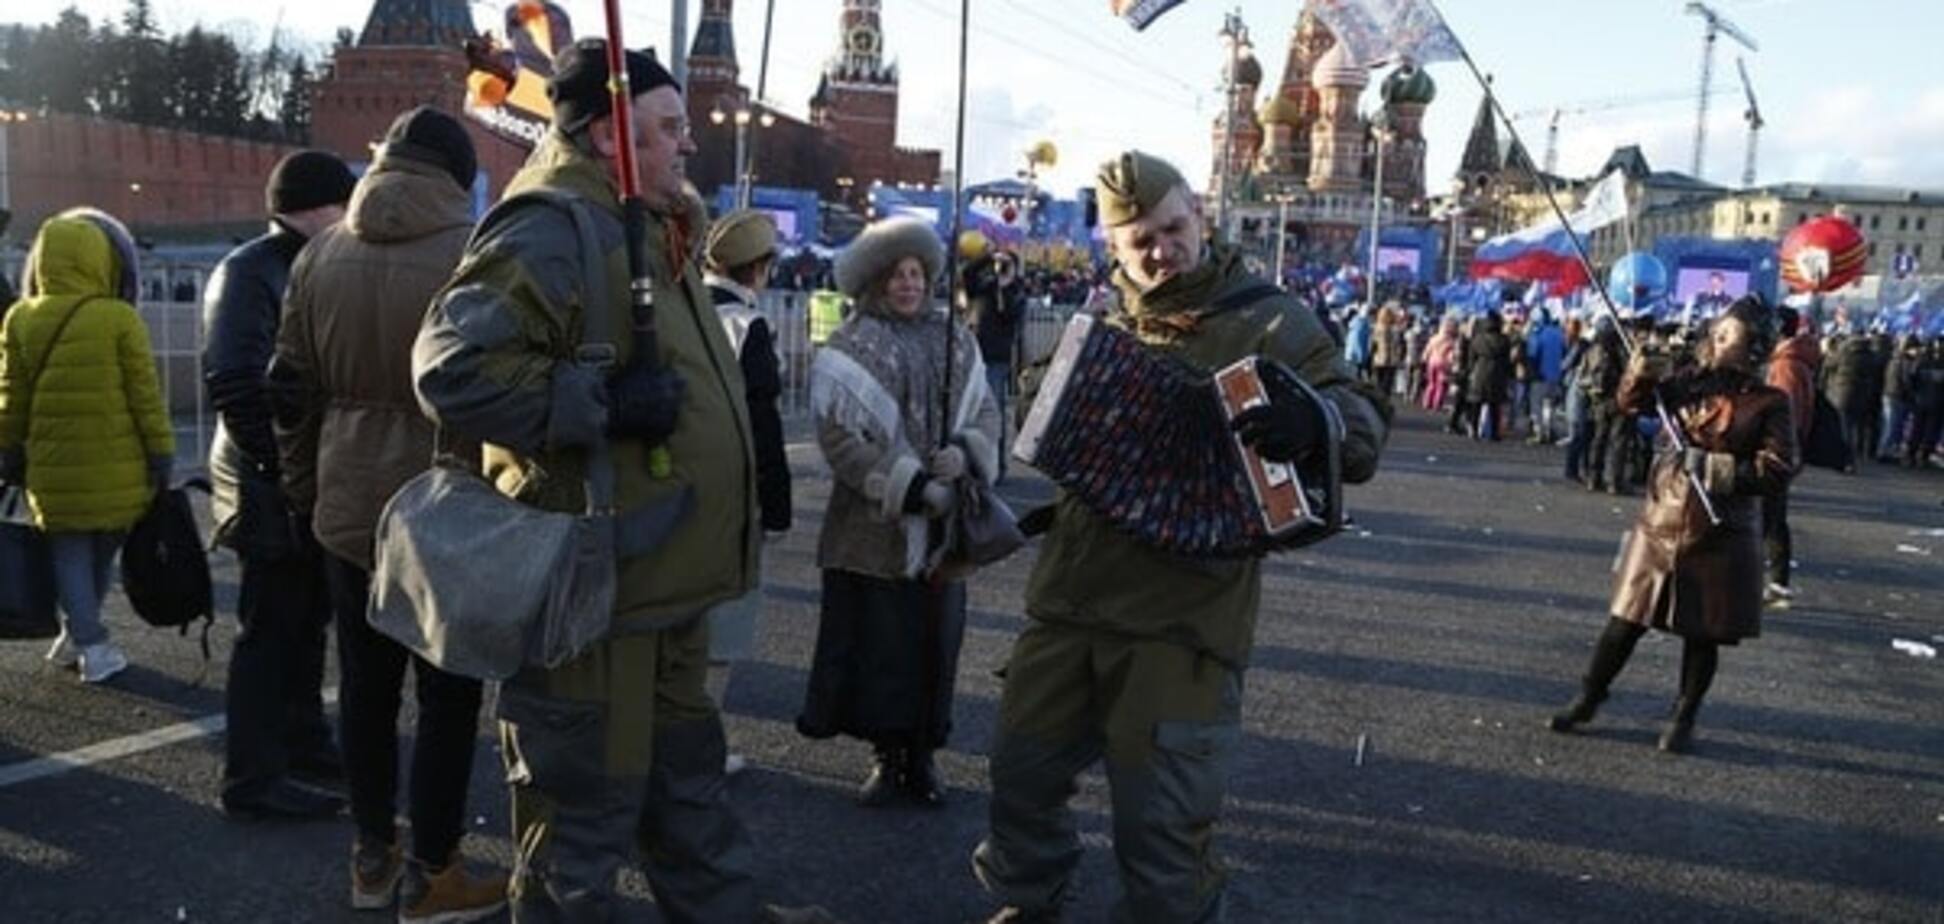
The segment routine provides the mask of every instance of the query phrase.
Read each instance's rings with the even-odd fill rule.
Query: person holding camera
[[[1696,714],[1717,670],[1720,646],[1759,636],[1763,601],[1762,501],[1784,492],[1798,465],[1798,446],[1788,393],[1766,384],[1757,370],[1778,339],[1774,314],[1755,296],[1738,299],[1709,328],[1705,361],[1678,369],[1667,354],[1637,351],[1620,382],[1616,405],[1626,414],[1652,413],[1658,398],[1683,431],[1679,443],[1662,439],[1650,474],[1644,507],[1624,546],[1605,627],[1597,643],[1578,696],[1546,723],[1555,732],[1568,732],[1592,720],[1640,638],[1650,627],[1681,636],[1684,645],[1674,717],[1659,738],[1659,750],[1683,754],[1690,746]]]
[[[999,479],[1005,478],[1009,428],[1008,413],[1014,358],[1019,340],[1026,301],[1017,260],[1011,253],[991,249],[983,234],[971,232],[960,243],[962,256],[970,260],[963,272],[967,314],[976,334],[990,391],[999,409]]]

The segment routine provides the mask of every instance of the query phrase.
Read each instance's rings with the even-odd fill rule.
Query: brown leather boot
[[[399,888],[399,921],[403,924],[461,924],[482,919],[497,913],[506,906],[507,880],[505,876],[474,877],[466,871],[459,851],[455,850],[441,869],[431,870],[415,859],[408,863],[406,874]]]

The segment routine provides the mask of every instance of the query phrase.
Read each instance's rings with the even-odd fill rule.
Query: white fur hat
[[[835,279],[839,290],[852,299],[861,299],[866,291],[891,271],[899,261],[907,257],[915,257],[923,264],[928,282],[936,280],[942,272],[945,256],[942,242],[930,223],[911,217],[894,217],[870,224],[839,256],[835,265]]]

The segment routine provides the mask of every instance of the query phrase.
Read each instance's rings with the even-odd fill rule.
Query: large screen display
[[[1378,247],[1377,262],[1378,270],[1382,278],[1403,277],[1415,278],[1419,275],[1421,255],[1420,250],[1414,247],[1380,246]]]
[[[1711,317],[1726,308],[1728,304],[1748,292],[1750,288],[1750,274],[1745,267],[1738,265],[1711,265],[1703,263],[1684,263],[1677,268],[1672,303],[1682,309],[1692,309],[1698,317]]]

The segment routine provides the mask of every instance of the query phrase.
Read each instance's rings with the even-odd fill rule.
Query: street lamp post
[[[11,209],[11,178],[9,154],[10,139],[9,130],[11,123],[25,123],[31,116],[24,110],[0,110],[0,209]]]
[[[1384,154],[1389,125],[1385,113],[1380,112],[1372,122],[1375,153],[1374,178],[1372,192],[1372,200],[1366,300],[1367,308],[1375,308],[1377,296],[1379,242],[1381,234],[1381,206],[1383,202]]]
[[[1238,87],[1235,78],[1242,54],[1249,45],[1248,31],[1238,8],[1225,16],[1223,29],[1217,34],[1228,40],[1230,55],[1223,76],[1224,80],[1223,147],[1217,190],[1216,230],[1219,235],[1226,235],[1229,206],[1234,142]]]
[[[1288,226],[1288,210],[1293,198],[1288,192],[1278,194],[1275,198],[1278,208],[1278,219],[1274,283],[1281,287],[1286,284],[1286,265]]]
[[[750,206],[752,186],[750,158],[750,130],[752,122],[764,127],[774,126],[775,116],[766,110],[759,114],[746,104],[729,113],[717,108],[710,111],[710,121],[718,126],[733,120],[735,135],[735,151],[733,165],[736,209],[745,209]]]

